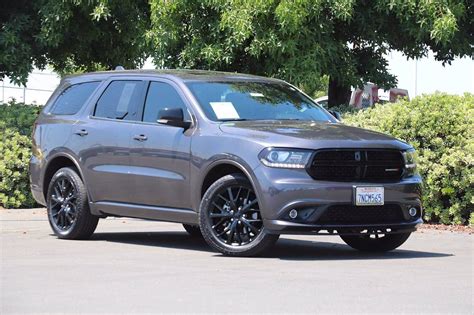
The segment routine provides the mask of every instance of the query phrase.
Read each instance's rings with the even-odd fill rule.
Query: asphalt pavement
[[[455,232],[424,230],[416,232],[399,250],[384,254],[370,254],[358,252],[345,245],[338,236],[286,236],[281,238],[268,256],[256,258],[229,258],[212,251],[203,240],[190,238],[179,224],[119,218],[101,220],[92,240],[83,241],[60,240],[52,235],[43,209],[28,210],[0,210],[0,253],[1,257],[0,314],[29,313],[127,313],[375,313],[430,313],[473,314],[473,235]]]

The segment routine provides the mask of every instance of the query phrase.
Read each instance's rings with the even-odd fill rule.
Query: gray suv
[[[212,248],[226,255],[243,256],[256,255],[271,247],[281,234],[322,234],[339,235],[351,247],[366,251],[386,251],[395,249],[403,243],[422,221],[421,178],[417,173],[413,148],[406,143],[379,133],[344,125],[292,85],[279,80],[235,73],[166,70],[162,71],[118,71],[91,73],[65,78],[49,100],[35,124],[33,136],[33,156],[30,163],[31,189],[36,200],[46,206],[50,224],[55,234],[63,239],[85,239],[92,235],[100,218],[111,216],[140,218],[182,223],[190,235],[203,237]]]

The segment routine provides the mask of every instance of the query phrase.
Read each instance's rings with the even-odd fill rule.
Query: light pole
[[[415,95],[414,95],[416,98],[417,94],[417,66],[418,58],[416,58],[415,61]]]

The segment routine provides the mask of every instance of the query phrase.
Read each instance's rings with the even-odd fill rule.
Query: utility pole
[[[414,95],[416,98],[417,94],[417,66],[418,58],[416,58],[415,61],[415,95]]]

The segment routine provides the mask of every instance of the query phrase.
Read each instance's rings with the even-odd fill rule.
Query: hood
[[[408,144],[404,142],[384,134],[360,128],[349,126],[339,123],[295,121],[237,121],[233,122],[225,122],[220,124],[220,130],[225,133],[243,137],[260,142],[266,146],[281,147],[293,147],[313,149],[328,148],[381,148],[405,150],[411,148]]]

